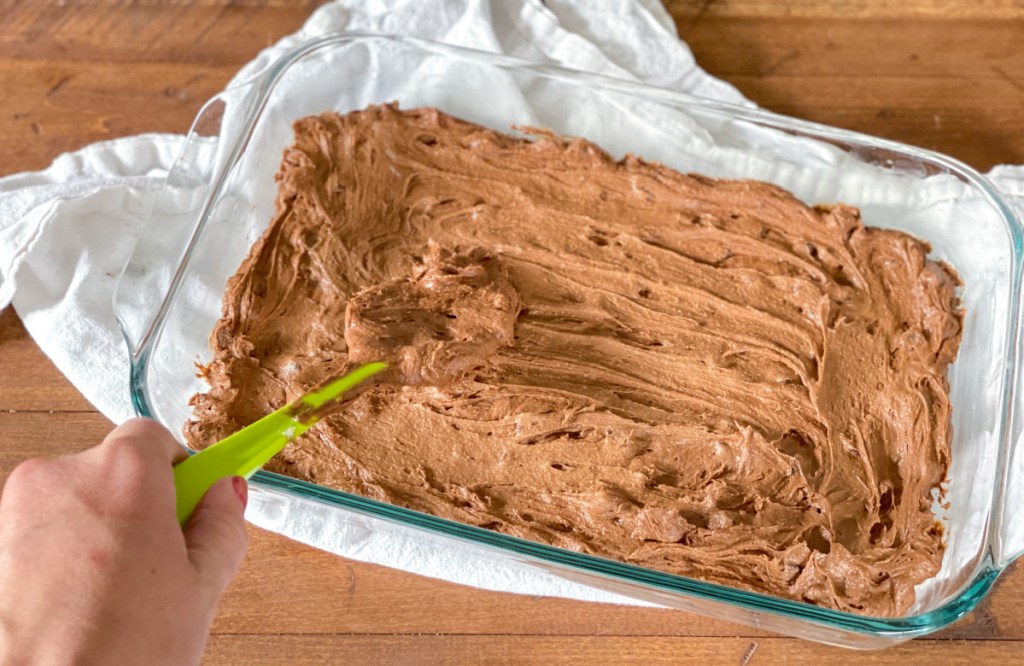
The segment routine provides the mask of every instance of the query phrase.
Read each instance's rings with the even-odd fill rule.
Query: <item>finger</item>
[[[54,460],[45,458],[31,458],[17,465],[8,476],[0,494],[0,535],[3,535],[4,528],[16,523],[23,523],[38,517],[36,507],[51,503],[55,488]],[[4,540],[0,538],[0,544]]]
[[[81,499],[111,515],[146,517],[151,520],[176,522],[174,515],[175,496],[173,482],[172,463],[184,457],[185,452],[167,429],[152,420],[139,418],[130,420],[111,431],[99,445],[68,458],[67,463],[78,468],[76,484]]]
[[[244,510],[247,500],[247,483],[242,477],[229,477],[219,481],[211,487],[197,506],[185,530],[185,537],[190,559],[204,582],[204,586],[212,591],[217,599],[237,572],[243,560],[247,546],[247,536],[244,519]]]
[[[114,448],[127,444],[138,448],[139,452],[165,465],[175,463],[187,457],[187,453],[167,429],[153,420],[144,418],[135,418],[127,421],[110,432],[98,448]]]

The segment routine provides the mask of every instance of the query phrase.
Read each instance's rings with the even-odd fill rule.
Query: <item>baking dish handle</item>
[[[145,218],[131,254],[115,284],[113,304],[114,313],[128,346],[134,372],[156,336],[162,313],[170,301],[176,277],[184,270],[188,254],[211,189],[211,180],[222,140],[221,128],[227,106],[226,93],[222,93],[207,102],[197,116],[171,169],[146,200]]]

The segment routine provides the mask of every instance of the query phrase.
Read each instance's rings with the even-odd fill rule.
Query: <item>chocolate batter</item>
[[[535,133],[531,140],[506,136],[430,109],[399,110],[394,105],[298,120],[294,145],[284,152],[275,217],[227,287],[222,318],[211,335],[215,358],[205,372],[212,389],[193,398],[196,419],[185,428],[190,444],[203,448],[358,363],[386,359],[397,366],[393,379],[363,392],[272,461],[271,470],[504,533],[691,577],[859,613],[888,616],[904,613],[914,601],[914,586],[938,572],[944,544],[930,506],[949,465],[950,413],[946,369],[957,353],[962,324],[953,269],[927,259],[928,244],[896,231],[864,227],[856,209],[842,205],[809,208],[772,184],[690,176],[631,156],[617,161],[592,143]]]

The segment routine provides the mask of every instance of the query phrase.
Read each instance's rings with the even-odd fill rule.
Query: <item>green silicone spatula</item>
[[[200,500],[214,483],[226,477],[237,476],[249,477],[294,439],[312,427],[320,419],[317,410],[363,381],[387,368],[386,363],[371,363],[362,366],[340,378],[261,419],[175,465],[173,470],[177,501],[177,518],[182,527],[186,524]]]

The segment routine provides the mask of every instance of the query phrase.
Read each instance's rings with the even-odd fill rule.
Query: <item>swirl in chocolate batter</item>
[[[953,269],[927,259],[928,245],[903,233],[863,226],[857,210],[844,205],[810,208],[771,184],[689,176],[631,156],[617,161],[589,142],[538,134],[531,140],[506,136],[433,110],[379,106],[342,116],[331,113],[299,120],[280,172],[276,215],[230,283],[212,340],[215,356],[206,373],[212,389],[194,397],[195,420],[185,428],[191,445],[205,447],[359,362],[384,359],[397,365],[396,380],[366,389],[272,461],[272,470],[416,510],[581,552],[847,611],[886,616],[905,612],[914,600],[914,586],[938,572],[944,545],[930,505],[949,464],[950,414],[946,369],[958,350],[961,324]]]

